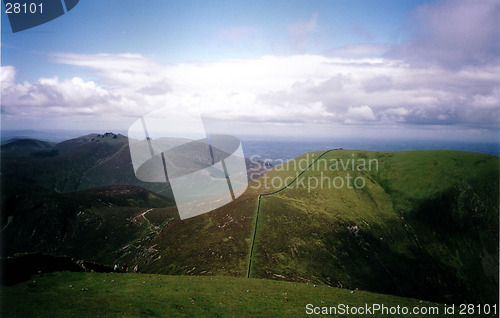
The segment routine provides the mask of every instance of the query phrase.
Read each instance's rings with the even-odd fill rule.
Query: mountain
[[[168,183],[143,182],[137,179],[134,173],[129,147],[128,138],[120,134],[106,133],[104,134],[91,134],[55,144],[36,140],[23,139],[2,145],[1,151],[2,161],[2,181],[4,185],[15,183],[26,185],[35,185],[51,191],[63,193],[83,190],[101,186],[116,185],[136,185],[171,198],[172,194],[171,189]],[[255,178],[267,172],[270,168],[254,160],[246,159],[247,166],[252,172],[249,178]]]
[[[307,153],[264,174],[270,168],[259,162],[246,163],[250,174],[256,171],[261,177],[251,182],[246,192],[234,201],[209,213],[181,221],[164,183],[162,190],[154,191],[155,184],[141,184],[134,176],[126,137],[110,133],[102,135],[90,135],[58,144],[25,143],[23,155],[14,156],[15,148],[7,148],[2,154],[2,239],[4,256],[25,252],[41,252],[54,255],[64,255],[110,265],[116,262],[139,265],[144,273],[239,276],[315,283],[449,303],[496,303],[498,299],[499,157],[489,155],[456,151],[414,151],[392,152],[341,150]],[[57,155],[41,157],[32,154],[41,151],[57,151]]]
[[[53,152],[50,151],[54,144],[54,143],[36,140],[28,139],[15,139],[2,145],[0,149],[3,158],[16,157],[30,157],[28,156],[37,157],[52,156]]]
[[[128,245],[140,246],[154,237],[161,228],[178,218],[176,210],[164,208],[173,204],[169,199],[136,186],[108,186],[70,193],[59,194],[35,187],[9,190],[17,193],[6,197],[2,210],[6,219],[1,233],[3,242],[2,251],[4,257],[18,253],[32,253],[37,252],[54,255],[63,255],[111,265],[125,253]]]
[[[298,185],[274,195],[262,197],[256,244],[255,264],[252,268],[253,276],[269,278],[279,274],[290,280],[317,279],[333,286],[341,286],[443,301],[494,302],[498,300],[498,245],[499,157],[479,154],[451,151],[376,152],[340,150],[327,153],[318,163],[302,175],[303,180],[322,180],[325,186],[310,191]],[[270,180],[297,170],[291,162],[282,172],[272,172],[267,176]],[[357,178],[367,184],[359,189],[354,185]],[[373,159],[372,169],[358,168]],[[338,189],[332,184],[335,180],[338,186],[344,180],[344,186]],[[346,185],[349,174],[351,178],[351,189]],[[328,181],[333,185],[326,187]]]
[[[252,247],[252,261],[249,276],[254,277],[302,282],[317,282],[339,287],[365,290],[446,302],[496,302],[498,298],[498,246],[499,158],[489,155],[452,151],[379,152],[336,150],[327,153],[299,177],[291,187],[274,194],[259,197],[259,194],[272,193],[291,181],[322,153],[309,153],[279,167],[251,183],[249,189],[237,200],[213,212],[191,219],[173,222],[148,244],[159,251],[153,257],[131,256],[131,260],[138,263],[148,272],[171,274],[246,276]],[[366,169],[371,159],[373,165],[372,169]],[[315,180],[322,180],[323,186],[318,185]],[[256,210],[260,214],[256,223]]]
[[[120,135],[116,135],[111,133],[106,133],[102,135],[98,134],[90,134],[57,143],[53,148],[57,150],[58,154],[62,154],[77,147],[90,142],[98,140],[105,140],[109,142],[112,141],[120,141],[121,144],[124,144],[121,142],[124,136]]]
[[[29,156],[21,156],[13,157],[13,151],[7,153],[11,156],[5,156],[2,150],[2,183],[15,183],[35,185],[51,191],[60,192],[70,192],[89,188],[85,184],[81,184],[82,175],[88,170],[97,165],[107,160],[124,147],[128,146],[128,139],[124,136],[107,133],[103,135],[89,135],[75,139],[59,143],[44,150],[53,154],[50,156],[37,156],[33,153]],[[96,186],[112,185],[113,183],[107,181],[107,176],[102,176],[99,180],[95,180]],[[2,145],[2,148],[11,149],[12,143]],[[127,162],[123,162],[120,167],[126,167]],[[39,141],[31,140],[30,143],[40,143]],[[126,168],[124,170],[118,173],[126,172]]]
[[[4,257],[17,253],[40,252],[56,255],[66,255],[111,265],[128,253],[141,253],[148,255],[155,249],[141,250],[144,243],[158,234],[161,228],[179,218],[168,183],[148,183],[139,181],[135,176],[132,165],[127,137],[119,134],[106,133],[104,134],[91,134],[55,144],[36,140],[18,140],[2,145],[2,178],[1,215],[2,241],[6,242],[1,250]],[[252,176],[259,176],[270,168],[247,159],[247,165],[252,171]],[[43,153],[52,155],[39,155]]]

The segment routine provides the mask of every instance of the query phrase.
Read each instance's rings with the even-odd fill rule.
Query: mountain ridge
[[[100,231],[100,242],[94,240],[71,256],[98,261],[111,265],[115,262],[138,263],[145,272],[166,274],[247,276],[253,233],[256,232],[255,251],[250,276],[261,278],[320,283],[352,289],[358,288],[372,291],[439,301],[493,301],[496,294],[498,255],[498,157],[474,153],[451,151],[374,152],[339,149],[325,155],[326,164],[304,170],[298,163],[305,161],[310,164],[324,152],[309,153],[277,167],[249,184],[249,188],[240,198],[212,212],[190,219],[179,221],[175,207],[166,197],[129,185],[134,191],[129,196],[132,201],[120,199],[120,185],[111,185],[104,189],[62,193],[24,182],[9,183],[7,189],[11,202],[2,197],[3,225],[8,231],[17,232],[24,225],[6,219],[20,212],[27,216],[35,210],[42,218],[69,220],[83,210],[91,217],[78,224],[95,224],[91,232],[95,231],[122,210],[115,226],[106,230],[119,234],[111,245]],[[103,150],[104,156],[86,172],[90,183],[126,156],[127,146],[122,139],[107,135],[115,152]],[[262,198],[262,214],[255,229],[259,195],[280,189],[270,181],[282,181],[300,177],[293,188]],[[313,178],[330,183],[330,187],[303,188]],[[372,159],[377,161],[377,170],[359,169],[358,163]],[[340,180],[355,182],[348,186],[333,190],[331,184]],[[62,212],[69,201],[74,206],[68,216]],[[106,191],[110,192],[115,201],[102,198]],[[107,143],[98,142],[91,147],[110,147]],[[53,158],[35,158],[37,162],[51,162]],[[135,235],[120,229],[133,228]],[[77,155],[65,155],[61,158],[73,158]],[[147,196],[134,195],[135,190]],[[65,237],[62,232],[53,237]],[[337,170],[332,168],[337,159]],[[57,248],[48,251],[57,253]]]
[[[129,184],[139,186],[168,197],[173,198],[169,183],[144,182],[137,179],[133,169],[128,140],[126,136],[109,132],[102,134],[91,134],[60,142],[56,144],[30,139],[18,140],[1,145],[3,179],[12,182],[38,185],[46,189],[57,192],[69,192],[87,189],[100,186]],[[253,170],[248,179],[258,177],[271,168],[258,161],[250,159],[245,159],[248,169]],[[35,147],[26,145],[21,149],[16,146],[21,143],[38,145]]]

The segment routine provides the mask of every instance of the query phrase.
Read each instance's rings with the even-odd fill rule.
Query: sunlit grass
[[[388,306],[438,306],[434,304],[417,300],[367,292],[333,288],[323,285],[283,282],[268,280],[213,276],[207,277],[170,276],[148,274],[117,274],[57,272],[34,277],[29,281],[3,289],[2,317],[200,317],[292,317],[305,316],[307,303],[316,306],[335,306],[342,304],[353,306],[364,306],[376,303]]]

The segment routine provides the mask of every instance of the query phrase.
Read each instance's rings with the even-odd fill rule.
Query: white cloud
[[[364,106],[354,107],[349,107],[347,111],[346,116],[345,122],[348,123],[357,123],[365,121],[372,121],[376,120],[376,116],[374,114],[372,109],[367,105],[362,105]]]
[[[12,66],[5,66],[1,68],[0,77],[2,88],[5,88],[15,83],[16,69]]]
[[[261,133],[278,125],[284,134],[300,131],[297,125],[308,128],[308,133],[320,132],[347,124],[365,129],[365,125],[387,127],[391,125],[453,125],[486,129],[498,129],[498,117],[500,110],[500,85],[497,78],[500,73],[500,65],[470,66],[457,70],[429,67],[410,66],[402,61],[379,58],[347,59],[313,55],[269,56],[252,59],[239,59],[208,63],[165,64],[134,54],[108,55],[104,54],[90,55],[59,53],[53,56],[55,62],[85,67],[96,75],[96,81],[85,81],[78,77],[70,79],[42,78],[35,82],[16,82],[14,67],[8,66],[2,67],[2,111],[4,123],[11,121],[18,123],[28,118],[41,119],[53,126],[70,123],[88,128],[99,123],[101,129],[125,129],[137,118],[159,108],[170,107],[172,116],[196,107],[208,118],[230,122],[239,127],[246,127],[244,133]]]
[[[407,116],[410,112],[407,108],[403,107],[399,107],[395,108],[388,108],[381,112],[381,122],[385,122],[389,124],[400,123],[404,122],[406,121],[405,116]]]

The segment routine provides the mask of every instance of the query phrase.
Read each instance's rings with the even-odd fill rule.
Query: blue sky
[[[50,54],[54,52],[76,52],[82,54],[105,54],[136,53],[168,63],[196,61],[214,61],[229,58],[246,58],[272,54],[287,55],[297,53],[324,54],[334,48],[359,43],[395,44],[407,37],[409,21],[416,5],[423,1],[186,1],[141,1],[140,6],[137,1],[105,0],[96,5],[96,1],[80,1],[76,9],[57,19],[38,27],[15,34],[11,32],[6,13],[2,10],[2,64],[19,66],[19,80],[36,80],[41,76],[62,75],[64,71],[47,64],[51,61]],[[318,26],[308,43],[295,43],[289,29],[295,24],[306,23],[315,19]]]
[[[122,1],[81,1],[75,8],[61,17],[29,30],[12,34],[6,14],[2,9],[2,129],[44,128],[113,130],[125,130],[136,118],[161,107],[172,107],[173,113],[192,107],[200,108],[205,117],[220,123],[228,130],[243,131],[248,134],[293,134],[299,127],[313,135],[338,133],[390,137],[396,133],[403,138],[416,136],[498,140],[500,89],[495,77],[499,69],[499,0],[473,1]]]

